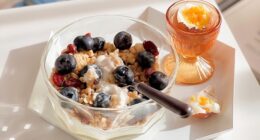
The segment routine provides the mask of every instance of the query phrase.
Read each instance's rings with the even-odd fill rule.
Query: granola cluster
[[[119,56],[127,66],[129,66],[133,71],[135,76],[134,79],[137,82],[147,82],[148,80],[146,74],[145,76],[145,71],[140,67],[136,61],[137,54],[140,52],[144,51],[143,45],[139,43],[134,45],[128,50],[119,51],[112,43],[105,43],[104,50],[104,51],[95,52],[95,54],[92,50],[88,51],[84,51],[79,53],[75,53],[74,55],[77,63],[77,67],[76,68],[71,74],[76,79],[82,81],[80,82],[84,82],[83,78],[79,78],[77,75],[83,68],[85,66],[91,64],[95,64],[95,62],[98,56],[103,55],[108,55],[113,57],[115,54],[119,54]],[[93,99],[95,92],[95,88],[97,88],[97,85],[93,84],[85,88],[80,90],[80,94],[79,103],[87,105],[93,105]],[[141,98],[141,95],[136,91],[128,91],[128,98],[129,96],[128,103],[130,103],[133,99],[140,98]],[[118,96],[114,95],[111,95],[111,106],[115,106],[117,104],[118,100]],[[114,83],[114,79],[111,74],[111,76],[108,81],[112,84]],[[119,60],[114,59],[114,63],[118,66],[122,64],[121,63],[117,61]],[[158,67],[158,64],[155,63],[153,66],[154,68]]]

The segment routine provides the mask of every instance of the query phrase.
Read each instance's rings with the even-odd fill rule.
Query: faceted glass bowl
[[[116,34],[121,31],[127,31],[133,36],[133,44],[137,43],[141,43],[145,40],[151,40],[158,46],[160,53],[158,57],[160,71],[163,71],[162,65],[164,57],[167,55],[173,55],[178,65],[178,57],[175,50],[171,46],[166,36],[157,29],[145,22],[133,18],[122,16],[111,16],[98,16],[86,17],[76,21],[66,26],[58,31],[53,35],[52,35],[44,52],[41,64],[41,70],[44,76],[44,80],[48,88],[48,96],[54,110],[59,120],[63,123],[66,130],[76,137],[92,137],[100,139],[103,138],[111,138],[126,135],[142,133],[146,131],[150,127],[158,120],[160,119],[163,114],[163,110],[161,106],[150,99],[141,103],[123,108],[96,108],[80,104],[61,95],[54,87],[49,80],[57,57],[61,54],[62,50],[65,49],[68,44],[72,43],[75,37],[79,35],[83,35],[88,32],[94,37],[99,36],[104,37],[107,42],[113,43],[113,39]],[[172,73],[169,77],[170,81],[167,87],[162,91],[165,93],[169,93],[172,86],[175,80],[177,67],[174,68]]]

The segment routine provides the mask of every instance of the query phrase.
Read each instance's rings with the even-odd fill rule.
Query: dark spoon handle
[[[144,83],[136,83],[135,86],[136,90],[143,94],[144,95],[152,99],[158,103],[159,104],[163,106],[173,112],[179,115],[183,118],[186,118],[190,116],[192,112],[192,111],[191,107],[187,104],[181,101],[166,94],[149,86]]]

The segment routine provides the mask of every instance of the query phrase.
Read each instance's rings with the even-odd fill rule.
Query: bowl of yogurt
[[[143,21],[129,17],[108,15],[106,16],[95,16],[82,18],[69,24],[56,32],[51,37],[45,50],[42,58],[41,67],[44,77],[44,81],[48,88],[48,96],[57,117],[64,125],[64,129],[73,135],[80,138],[91,137],[100,139],[102,138],[107,139],[126,135],[143,133],[162,117],[164,111],[162,107],[152,100],[138,92],[132,85],[136,83],[142,82],[166,94],[170,92],[171,88],[174,84],[178,62],[178,57],[175,50],[171,45],[166,36],[154,27]],[[165,57],[171,56],[176,66],[165,72]]]

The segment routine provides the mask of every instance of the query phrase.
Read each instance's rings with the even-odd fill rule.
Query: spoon
[[[173,112],[177,114],[183,118],[186,118],[190,116],[192,112],[192,108],[187,104],[181,101],[166,94],[156,89],[155,89],[144,83],[135,83],[133,86],[137,91],[146,96],[152,99],[158,103],[159,104]]]

